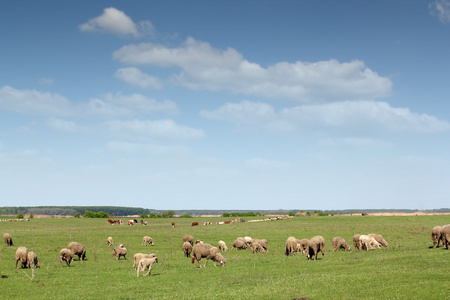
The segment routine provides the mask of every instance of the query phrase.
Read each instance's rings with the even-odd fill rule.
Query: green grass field
[[[343,216],[328,217],[306,217],[280,221],[245,223],[190,227],[191,222],[197,221],[201,224],[205,221],[219,222],[225,218],[147,219],[149,226],[107,225],[105,219],[33,219],[29,222],[2,222],[0,234],[9,233],[13,238],[14,246],[8,248],[4,242],[0,247],[0,275],[8,277],[0,279],[0,299],[20,298],[37,299],[97,299],[101,298],[120,299],[288,299],[306,297],[313,299],[450,299],[450,251],[443,248],[431,249],[431,228],[437,225],[450,224],[450,216],[379,217]],[[252,254],[249,250],[221,252],[227,260],[225,268],[214,267],[212,262],[208,262],[207,267],[194,269],[190,259],[183,256],[181,248],[184,233],[216,246],[219,240],[224,240],[230,249],[234,240],[240,235],[269,240],[269,253]],[[354,234],[378,233],[383,235],[389,244],[388,248],[365,252],[349,251],[331,252],[331,238],[341,235],[350,245]],[[291,236],[298,238],[310,238],[321,234],[326,240],[326,252],[324,258],[320,253],[318,261],[309,261],[302,255],[286,257],[284,253],[286,239]],[[20,269],[16,274],[14,255],[18,246],[24,246],[38,254],[41,267],[35,271],[35,279],[31,281],[31,269]],[[77,256],[70,266],[60,266],[59,251],[73,240],[87,245],[87,261],[80,261]],[[152,267],[152,276],[137,278],[133,266],[133,253],[157,253],[160,262]],[[112,236],[116,245],[121,241],[128,250],[127,259],[111,259],[112,247],[107,246],[106,238]],[[141,246],[143,235],[152,236],[156,246]],[[177,223],[175,230],[170,225],[173,220]]]

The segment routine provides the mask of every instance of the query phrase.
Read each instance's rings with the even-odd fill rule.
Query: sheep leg
[[[148,268],[148,272],[143,276],[146,276],[150,274],[151,272],[152,265],[149,265]]]
[[[138,263],[137,273],[137,277],[139,277],[140,266]]]

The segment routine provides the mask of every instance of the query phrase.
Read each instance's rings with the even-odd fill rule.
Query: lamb
[[[299,240],[292,236],[290,237],[288,237],[287,241],[286,239],[285,255],[288,256],[295,254],[295,252],[297,249],[297,241]]]
[[[79,258],[79,260],[85,260],[86,258],[86,249],[85,245],[77,242],[70,242],[67,248],[71,250],[73,255],[77,255]]]
[[[307,251],[309,247],[309,239],[300,239],[302,240],[297,240],[297,251],[301,253],[303,256],[303,254],[307,254]]]
[[[265,252],[268,252],[268,241],[265,239],[252,239],[251,244],[256,243],[254,242],[258,243],[264,248]]]
[[[184,255],[187,257],[190,257],[191,256],[192,248],[193,248],[191,244],[188,242],[184,242],[182,247]]]
[[[439,242],[443,239],[442,232],[442,227],[440,226],[435,226],[432,230],[431,234],[432,236],[433,244],[433,248],[439,247]]]
[[[312,238],[311,238],[309,242],[307,256],[308,260],[311,260],[313,255],[315,261],[316,259],[317,261],[317,255],[320,250],[322,252],[322,256],[324,256],[325,241],[323,237],[321,236],[316,236]]]
[[[27,262],[28,268],[32,268],[33,264],[35,268],[40,268],[40,265],[38,261],[36,253],[32,252],[34,251],[29,251],[27,257]]]
[[[224,266],[226,262],[225,258],[221,255],[218,249],[209,244],[197,244],[193,246],[192,255],[192,262],[194,266],[195,269],[196,265],[197,262],[201,269],[202,267],[200,263],[201,258],[206,258],[206,260],[204,266],[205,267],[208,260],[213,260],[214,264],[214,266],[216,266],[215,262],[219,262],[222,267]]]
[[[344,239],[340,237],[334,237],[332,241],[332,252],[337,251],[338,251],[342,248],[343,249],[345,249],[345,251],[350,251],[350,247]]]
[[[218,242],[218,248],[222,251],[228,251],[228,249],[225,242],[221,240]]]
[[[155,257],[149,258],[141,258],[138,263],[137,273],[137,277],[139,277],[139,272],[141,268],[144,277],[150,274],[152,266],[154,263],[158,263],[158,259],[155,255]],[[144,271],[148,268],[148,272],[144,275]]]
[[[13,246],[13,241],[11,235],[7,233],[6,232],[3,236],[4,241],[7,245],[8,246]]]
[[[150,245],[154,246],[154,243],[152,238],[148,236],[144,236],[143,239],[142,245],[145,246],[143,245],[147,246]]]
[[[232,247],[232,251],[233,249],[240,250],[248,248],[248,245],[242,240],[235,240],[233,243]]]
[[[188,242],[192,245],[194,245],[194,239],[193,237],[189,235],[185,235],[183,238],[183,242]]]
[[[107,240],[108,247],[109,246],[113,246],[113,238],[112,237],[108,237]]]
[[[360,250],[361,250],[360,247],[360,236],[359,234],[355,234],[353,237],[353,244],[355,248],[355,250],[356,252]]]
[[[113,249],[115,250],[114,251],[111,258],[115,256],[117,261],[118,260],[119,260],[122,255],[126,260],[127,249],[124,247],[117,247]]]
[[[447,249],[449,249],[450,243],[450,224],[442,227],[441,233],[443,246]]]
[[[70,264],[73,260],[73,255],[72,251],[66,248],[64,248],[60,250],[60,255],[59,257],[61,265],[62,268],[62,261],[65,261],[68,267],[70,267]]]
[[[139,260],[142,258],[151,258],[156,257],[156,254],[148,254],[136,253],[133,257],[134,262],[133,266],[136,272],[138,266]]]
[[[251,237],[247,236],[245,236],[244,239],[247,244],[250,245],[252,240],[253,240]]]
[[[251,246],[251,252],[254,253],[259,253],[266,252],[265,248],[259,243],[257,242],[253,242]]]
[[[15,272],[17,273],[17,265],[20,260],[21,266],[21,268],[25,268],[27,267],[28,251],[26,247],[20,246],[22,247],[17,248],[15,255],[16,264],[16,268]]]
[[[383,237],[382,235],[378,234],[376,234],[372,233],[367,236],[372,237],[380,244],[384,247],[388,247],[388,243],[387,242]]]
[[[374,238],[367,235],[360,235],[359,241],[360,245],[359,248],[362,250],[372,250],[376,248],[374,247],[381,248],[381,244],[377,242]]]

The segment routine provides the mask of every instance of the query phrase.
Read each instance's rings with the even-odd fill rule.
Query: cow
[[[146,222],[145,220],[142,224],[143,226],[147,226],[148,224],[147,220]]]
[[[172,222],[172,228],[175,228],[175,222]]]
[[[192,226],[196,226],[199,225],[198,222],[194,222],[190,225]]]
[[[128,223],[129,226],[134,226],[134,224],[133,220],[129,220]]]
[[[114,221],[110,219],[108,219],[107,222],[108,224],[113,225],[114,225],[115,221]]]

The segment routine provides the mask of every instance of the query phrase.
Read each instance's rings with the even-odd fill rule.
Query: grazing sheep
[[[251,237],[247,236],[245,236],[244,239],[247,244],[250,245],[253,239]]]
[[[79,260],[85,260],[86,258],[86,249],[85,245],[77,242],[72,242],[68,244],[68,249],[70,249],[75,256],[76,254],[79,258]]]
[[[196,240],[195,244],[203,244],[204,242],[200,240]]]
[[[72,251],[66,248],[64,248],[60,250],[60,255],[59,257],[61,265],[62,268],[62,261],[65,261],[68,267],[70,267],[70,264],[73,260],[73,255]]]
[[[221,240],[218,242],[218,248],[222,251],[228,251],[228,249],[225,242]]]
[[[353,244],[355,248],[355,250],[356,252],[360,250],[361,250],[360,247],[360,236],[359,234],[355,234],[353,237]]]
[[[377,242],[374,238],[367,235],[360,235],[359,242],[360,244],[359,248],[362,250],[366,250],[366,251],[375,249],[375,247],[380,248],[381,248],[381,244]]]
[[[321,236],[315,236],[309,240],[309,243],[307,255],[308,260],[311,260],[313,255],[315,261],[316,259],[317,261],[317,255],[320,250],[322,252],[322,256],[324,256],[325,241],[323,237]]]
[[[118,260],[119,260],[122,255],[126,260],[127,249],[124,247],[117,247],[113,249],[115,250],[114,251],[111,258],[115,256],[117,261]]]
[[[442,234],[442,227],[440,226],[435,226],[432,230],[432,234],[431,232],[433,243],[433,248],[435,248],[439,247],[439,242],[443,239]]]
[[[302,255],[305,254],[306,256],[309,245],[309,239],[300,239],[302,240],[297,240],[297,251],[301,253]]]
[[[154,263],[158,263],[158,258],[156,257],[152,257],[154,258],[141,258],[138,263],[137,273],[137,277],[139,277],[139,272],[141,268],[144,277],[150,274],[152,266]],[[144,276],[145,269],[147,269],[148,267],[148,271]]]
[[[193,248],[191,244],[188,242],[184,242],[182,247],[184,255],[187,257],[190,257],[191,256],[192,248]]]
[[[192,262],[194,266],[195,269],[196,265],[197,262],[201,269],[202,267],[200,263],[201,258],[206,258],[206,260],[204,266],[205,267],[208,260],[213,260],[215,266],[215,262],[219,262],[222,267],[225,265],[226,261],[220,253],[218,249],[217,248],[212,246],[213,245],[202,243],[204,244],[197,244],[193,246],[192,255]]]
[[[248,248],[248,245],[242,240],[235,240],[233,243],[232,247],[232,251],[233,249],[240,250]]]
[[[442,227],[441,233],[443,246],[447,249],[449,249],[450,243],[450,224]]]
[[[147,246],[150,245],[154,246],[154,243],[152,238],[148,236],[144,236],[143,239],[142,245],[145,246],[143,245]]]
[[[194,239],[193,237],[189,235],[185,235],[183,238],[183,242],[188,242],[192,245],[194,245]]]
[[[25,268],[27,267],[28,251],[26,247],[20,246],[22,247],[17,248],[15,255],[16,267],[15,273],[16,272],[17,274],[17,265],[20,260],[21,264],[21,268]]]
[[[139,260],[142,258],[151,258],[156,257],[156,254],[152,253],[153,254],[148,254],[136,253],[133,257],[134,262],[133,266],[136,272],[138,266]]]
[[[267,253],[268,251],[268,241],[265,239],[252,239],[251,244],[255,243],[255,242],[260,244],[264,249]]]
[[[254,253],[261,253],[266,252],[265,248],[259,243],[257,242],[253,242],[251,246],[251,252]]]
[[[13,241],[11,235],[7,233],[6,232],[3,236],[4,241],[7,245],[8,246],[13,246]]]
[[[34,264],[34,267],[39,268],[40,268],[40,265],[38,261],[37,255],[33,251],[29,251],[27,257],[27,262],[28,268],[31,268]]]
[[[332,241],[332,252],[337,251],[338,251],[342,248],[343,249],[345,249],[345,251],[350,251],[350,247],[344,239],[340,237],[334,237]]]
[[[113,246],[113,238],[112,237],[108,237],[107,240],[108,247],[109,246]]]
[[[376,234],[372,233],[367,236],[372,237],[380,244],[380,245],[384,247],[388,247],[388,244],[386,240],[384,239],[382,235],[378,234]]]
[[[297,249],[297,241],[299,240],[292,236],[290,237],[288,237],[287,241],[286,239],[285,255],[288,256],[295,254],[295,252]]]

